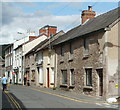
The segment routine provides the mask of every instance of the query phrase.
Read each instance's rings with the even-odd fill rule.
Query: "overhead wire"
[[[78,18],[75,20],[71,24],[65,27],[66,30],[68,27],[75,24],[77,22]],[[98,0],[91,5],[93,7],[96,6],[98,2]],[[81,9],[79,10],[81,13],[83,10]],[[80,18],[80,17],[79,17]],[[79,19],[80,20],[80,19]]]
[[[68,8],[71,5],[71,3],[73,3],[73,2],[70,2],[64,6],[63,6],[63,8],[54,13],[56,15],[60,14],[61,12],[64,12],[62,10],[64,10],[65,8]],[[79,22],[77,21],[78,20],[78,18],[76,19],[72,23],[66,26],[65,26],[65,28],[62,30],[66,29],[72,26],[71,25],[75,25],[76,22]],[[96,6],[96,5],[98,3],[97,1],[93,5],[91,5],[93,7]],[[39,27],[40,25],[35,26],[34,27],[32,26],[33,29]],[[79,10],[80,12],[82,12],[82,9]],[[29,28],[27,30],[29,29],[29,32],[31,28]],[[80,17],[79,17],[80,18]],[[80,19],[79,20],[80,20]]]
[[[59,10],[53,14],[57,15],[61,13],[59,12],[63,12],[64,9],[69,7],[69,6],[72,2],[71,1],[68,3]],[[42,24],[38,24],[38,25],[33,27],[32,25],[32,27],[33,29],[38,27]]]

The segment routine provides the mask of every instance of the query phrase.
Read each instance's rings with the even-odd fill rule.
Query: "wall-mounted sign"
[[[118,84],[115,84],[115,88],[118,88]]]

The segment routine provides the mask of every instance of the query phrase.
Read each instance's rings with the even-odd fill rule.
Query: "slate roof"
[[[32,49],[25,55],[27,55],[33,52],[37,52],[42,49],[48,48],[49,44],[49,39],[45,39],[45,40],[41,42]],[[52,37],[50,39],[50,43],[51,43],[56,39],[62,35],[63,35],[63,33],[65,32],[61,31],[57,33]]]
[[[38,51],[42,49],[48,48],[49,46],[49,42],[51,45],[53,41],[54,43],[54,40],[58,39],[60,37],[64,34],[64,31],[59,31],[59,32],[54,35],[54,36],[49,39],[47,39],[47,42],[40,46],[39,45],[40,49],[39,47],[36,51]]]
[[[48,40],[49,39],[45,39],[45,40],[41,42],[32,49],[27,53],[24,55],[27,55],[33,52],[36,52],[36,48],[37,49],[47,42]]]
[[[102,14],[98,16],[93,19],[88,20],[85,24],[81,25],[78,26],[72,29],[66,33],[65,34],[54,41],[53,45],[57,45],[64,42],[71,40],[75,38],[83,36],[93,32],[95,32],[99,30],[103,30],[118,19],[119,17],[120,19],[120,7],[117,8],[106,13]]]

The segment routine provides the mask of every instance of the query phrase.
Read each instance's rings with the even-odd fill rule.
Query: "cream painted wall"
[[[44,79],[44,86],[47,87],[47,68],[49,68],[49,77],[50,75],[49,80],[50,78],[50,87],[53,87],[53,85],[51,85],[51,83],[54,83],[54,75],[55,61],[55,55],[54,51],[51,51],[51,54],[49,54],[49,50],[47,49],[43,51],[43,65]]]
[[[109,30],[108,33],[108,42],[110,43],[108,47],[108,74],[112,76],[113,75],[115,74],[118,68],[118,23],[112,27],[110,32]]]
[[[108,53],[107,58],[107,73],[105,74],[108,74],[108,83],[107,81],[108,85],[108,90],[107,94],[108,92],[107,97],[119,96],[118,95],[118,88],[116,86],[118,83],[118,49],[120,45],[118,45],[118,32],[120,29],[118,27],[118,23],[116,24],[112,27],[110,31],[108,31],[107,38],[107,44],[108,42],[107,51],[107,55]]]
[[[45,35],[43,35],[39,37],[38,38],[33,40],[33,41],[26,43],[28,44],[23,45],[23,55],[25,55],[27,53],[33,48],[41,42],[45,40],[46,38],[47,40],[47,36]]]

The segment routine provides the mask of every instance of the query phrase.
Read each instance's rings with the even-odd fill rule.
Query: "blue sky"
[[[86,10],[88,6],[88,5],[93,6],[93,10],[99,13],[103,13],[118,7],[118,2],[29,2],[31,3],[25,2],[23,3],[19,2],[19,3],[17,2],[12,4],[19,7],[20,7],[27,13],[32,13],[38,10],[42,10],[46,11],[45,10],[49,12],[54,15],[64,15],[77,14],[81,13],[81,10]]]
[[[26,34],[28,30],[29,31],[35,31],[35,34],[38,35],[38,32],[40,28],[46,25],[50,25],[57,26],[58,30],[58,31],[62,30],[66,32],[71,29],[81,24],[81,11],[83,10],[87,10],[89,5],[93,6],[93,11],[96,11],[97,15],[107,12],[114,9],[118,7],[118,2],[3,2],[2,5],[2,14],[1,12],[2,18],[2,30],[0,30],[0,36],[2,36],[2,41],[1,39],[0,43],[8,43],[13,42],[13,40],[18,38],[22,36],[16,34],[18,31]]]

